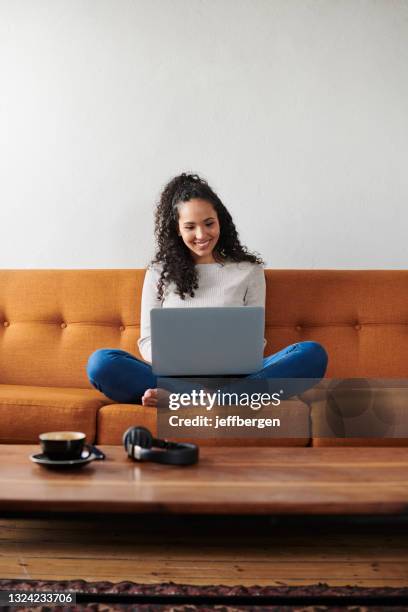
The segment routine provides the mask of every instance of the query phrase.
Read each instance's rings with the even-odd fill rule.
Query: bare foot
[[[148,388],[145,392],[142,398],[142,402],[143,406],[158,407],[159,397],[159,390],[160,394],[161,408],[166,406],[165,402],[169,399],[170,395],[169,391],[165,389],[161,389],[153,388],[155,389]]]
[[[158,399],[158,390],[156,389],[152,389],[148,388],[145,392],[142,398],[142,405],[145,406],[157,407]]]

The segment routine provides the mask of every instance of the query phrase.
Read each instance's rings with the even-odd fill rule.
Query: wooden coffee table
[[[108,458],[104,461],[96,461],[78,469],[61,472],[48,470],[29,461],[28,456],[38,450],[38,446],[22,445],[0,445],[0,511],[5,512],[31,513],[36,512],[114,513],[220,514],[406,514],[408,510],[408,448],[202,448],[199,465],[184,467],[177,467],[146,463],[136,463],[127,458],[122,447],[116,446],[101,447]]]

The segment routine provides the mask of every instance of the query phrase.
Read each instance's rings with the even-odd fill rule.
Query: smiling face
[[[220,228],[218,216],[212,204],[203,199],[198,198],[194,198],[186,202],[181,202],[178,206],[178,231],[181,238],[185,244],[190,250],[195,263],[212,263],[216,260],[213,255],[213,251],[218,241],[220,234]]]

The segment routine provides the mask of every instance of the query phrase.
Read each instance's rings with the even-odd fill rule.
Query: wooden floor
[[[404,519],[342,519],[318,517],[312,520],[308,517],[274,519],[266,517],[162,517],[135,515],[131,517],[70,518],[0,519],[0,578],[61,580],[65,579],[106,580],[114,582],[129,580],[143,583],[174,582],[187,584],[264,585],[303,585],[323,582],[333,585],[386,586],[408,586],[408,521]]]

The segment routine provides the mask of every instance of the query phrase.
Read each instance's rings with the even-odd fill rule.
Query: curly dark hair
[[[162,299],[167,286],[173,281],[176,286],[176,292],[183,300],[186,294],[194,298],[194,290],[198,289],[198,275],[194,260],[189,249],[180,238],[178,234],[178,205],[194,198],[199,198],[211,203],[217,214],[220,227],[220,235],[213,252],[214,259],[221,263],[225,261],[242,262],[246,261],[254,263],[263,264],[263,260],[240,243],[237,230],[230,214],[218,196],[204,179],[195,174],[182,173],[169,181],[162,192],[155,213],[155,235],[157,246],[155,256],[151,264],[162,264],[162,269],[158,284],[158,299]]]

